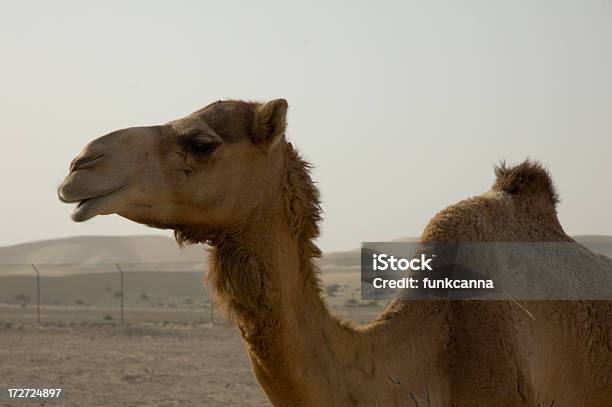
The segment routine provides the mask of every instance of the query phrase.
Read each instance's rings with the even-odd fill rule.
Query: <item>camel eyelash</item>
[[[202,137],[202,133],[198,131],[192,131],[181,135],[180,139],[180,143],[182,146],[184,151],[202,157],[206,157],[213,153],[220,144],[218,141],[207,140]]]
[[[205,142],[198,140],[192,140],[188,145],[189,151],[196,154],[200,156],[208,156],[214,152],[219,145],[219,143],[213,142]]]

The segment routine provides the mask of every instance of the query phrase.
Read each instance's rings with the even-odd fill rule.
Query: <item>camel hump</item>
[[[539,162],[530,160],[526,160],[520,164],[513,166],[507,166],[503,160],[495,169],[496,180],[491,190],[505,192],[513,195],[524,196],[546,196],[554,204],[559,203],[559,198],[548,170]]]

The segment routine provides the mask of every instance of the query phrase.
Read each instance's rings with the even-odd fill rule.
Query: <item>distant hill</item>
[[[94,265],[120,263],[128,269],[130,264],[141,263],[175,264],[178,271],[187,271],[180,264],[191,263],[206,264],[208,252],[203,245],[194,245],[180,248],[173,239],[163,236],[84,236],[78,237],[39,241],[0,248],[0,276],[7,269],[6,265],[23,264],[26,268],[31,263],[44,265],[65,264],[89,265],[90,272],[101,272],[106,270],[95,270]],[[318,262],[323,271],[358,271],[360,266],[360,252],[357,248],[353,250],[327,253]],[[590,249],[612,258],[612,236],[582,235],[573,238]],[[393,241],[416,242],[417,238],[405,237]],[[64,267],[65,274],[73,274],[76,270],[76,265],[73,273]],[[156,270],[152,265],[146,270]],[[201,266],[189,270],[201,270]]]
[[[612,258],[612,236],[598,235],[578,235],[573,237],[575,240],[588,248],[592,251],[600,253]]]
[[[163,236],[84,236],[32,242],[4,247],[0,247],[0,264],[50,264],[73,263],[89,264],[100,263],[182,263],[205,262],[207,254],[203,246],[196,245],[180,248],[173,239]]]

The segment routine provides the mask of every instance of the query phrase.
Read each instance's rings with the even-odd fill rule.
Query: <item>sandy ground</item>
[[[254,377],[240,335],[217,313],[214,318],[215,324],[210,324],[210,310],[126,309],[126,324],[119,324],[118,310],[93,307],[43,306],[41,310],[41,326],[36,323],[35,307],[0,304],[0,390],[8,388],[63,388],[64,399],[42,403],[29,400],[0,400],[0,406],[70,406],[87,407],[256,406],[270,406]],[[344,294],[328,298],[329,305],[337,314],[364,322],[381,312],[385,304],[366,302],[342,306],[350,299],[358,297],[353,288],[342,290]],[[105,319],[110,315],[114,316],[112,320]]]
[[[14,406],[57,405],[86,407],[175,406],[268,406],[267,399],[254,378],[239,334],[230,325],[140,323],[122,326],[111,323],[87,323],[45,324],[41,327],[28,323],[9,323],[0,321],[0,387],[50,387],[63,389],[65,399],[43,403],[26,400],[0,401],[0,406]]]
[[[32,304],[0,304],[0,389],[14,387],[63,388],[64,399],[42,403],[29,400],[0,400],[0,406],[56,406],[100,407],[243,406],[270,406],[254,377],[240,335],[216,311],[211,325],[211,307],[198,305],[203,299],[196,297],[167,297],[161,306],[147,307],[127,305],[124,314],[126,324],[120,325],[120,311],[117,302],[101,305],[76,305],[68,300],[59,305],[41,304],[41,327],[36,322],[36,306]],[[385,302],[360,301],[359,279],[356,273],[337,272],[324,274],[325,286],[335,288],[327,296],[327,301],[334,314],[362,322],[370,321],[385,308]],[[67,286],[63,291],[79,290],[79,286]],[[91,301],[79,291],[80,298]]]

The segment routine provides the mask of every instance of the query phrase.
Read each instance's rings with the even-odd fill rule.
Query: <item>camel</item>
[[[322,288],[315,259],[322,255],[313,240],[318,237],[321,214],[319,194],[309,174],[309,167],[286,137],[287,101],[280,99],[263,103],[232,100],[215,102],[185,117],[160,125],[120,129],[90,142],[70,165],[70,172],[57,192],[61,201],[77,204],[71,218],[78,223],[99,215],[114,214],[151,227],[173,230],[179,244],[206,243],[211,246],[210,269],[205,280],[217,303],[240,331],[256,378],[274,406],[609,406],[612,401],[612,352],[611,329],[612,301],[535,302],[501,301],[409,301],[396,298],[378,318],[365,325],[340,320],[330,313],[321,294]],[[496,169],[497,178],[490,191],[446,208],[433,218],[420,238],[424,242],[571,242],[556,217],[557,196],[548,172],[538,164],[529,161],[514,167],[502,165]]]

